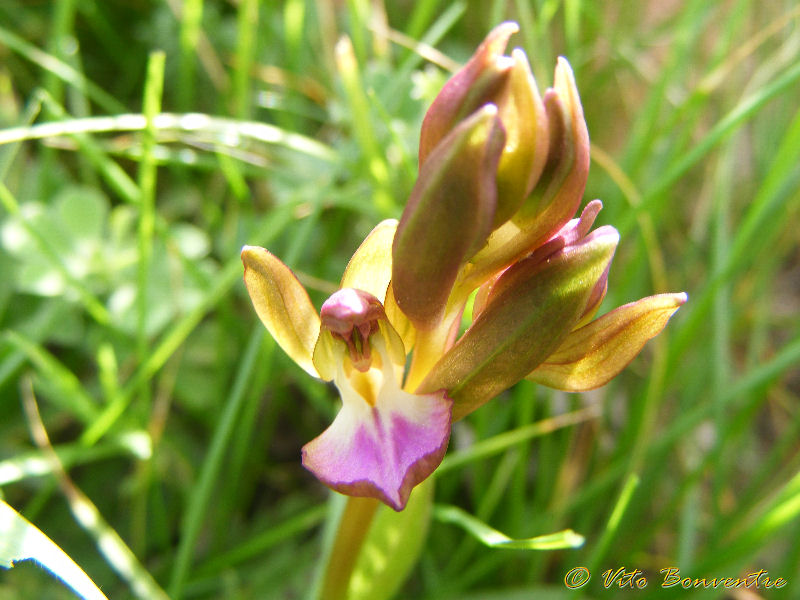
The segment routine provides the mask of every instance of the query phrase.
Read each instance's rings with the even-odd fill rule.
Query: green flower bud
[[[425,162],[397,228],[392,247],[392,281],[395,298],[399,306],[417,328],[430,329],[441,318],[455,280],[462,266],[484,243],[490,232],[496,208],[495,172],[505,139],[494,105],[487,105],[461,123],[441,141]]]

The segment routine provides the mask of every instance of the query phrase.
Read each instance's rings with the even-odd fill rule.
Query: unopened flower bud
[[[510,36],[518,30],[517,24],[506,22],[493,29],[466,65],[453,75],[432,104],[423,121],[420,141],[419,160],[421,167],[441,140],[464,119],[483,106],[490,104],[497,106],[499,118],[506,135],[506,141],[497,170],[497,207],[493,223],[493,229],[508,220],[517,210],[530,192],[544,167],[549,141],[546,113],[526,56],[522,50],[516,49],[510,57],[503,54]]]
[[[462,122],[442,140],[423,166],[395,234],[392,250],[392,279],[395,298],[400,308],[418,328],[428,329],[438,322],[461,267],[484,243],[491,230],[496,207],[496,192],[495,177],[498,161],[505,139],[494,105],[487,105]]]

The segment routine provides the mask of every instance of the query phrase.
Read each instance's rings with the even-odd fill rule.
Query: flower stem
[[[329,551],[327,564],[318,591],[317,598],[328,600],[346,599],[351,576],[365,539],[369,530],[379,502],[373,498],[353,497],[348,497],[345,506],[338,523],[333,544]]]

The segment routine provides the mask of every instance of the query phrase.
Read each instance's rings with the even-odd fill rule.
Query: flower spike
[[[484,105],[493,104],[498,107],[498,113],[507,137],[497,171],[497,208],[492,228],[497,228],[515,214],[531,191],[541,172],[547,159],[549,140],[547,115],[527,58],[523,50],[515,49],[510,56],[503,55],[509,39],[519,28],[516,23],[506,22],[494,28],[468,62],[447,82],[426,114],[420,135],[419,164],[423,165],[440,141],[464,119]]]
[[[377,498],[395,510],[403,510],[413,488],[437,468],[446,452],[452,424],[524,378],[565,391],[582,391],[603,385],[623,369],[687,299],[686,294],[661,294],[630,303],[592,321],[607,292],[610,266],[620,236],[611,225],[591,230],[603,203],[589,201],[578,217],[574,216],[582,201],[590,164],[588,131],[573,72],[564,57],[558,59],[553,86],[541,96],[523,50],[504,55],[509,39],[520,27],[506,22],[493,29],[465,66],[451,77],[426,113],[420,134],[419,175],[400,219],[380,222],[361,244],[346,267],[339,290],[324,302],[318,317],[306,293],[288,268],[263,248],[244,247],[245,282],[259,317],[280,345],[304,370],[336,385],[343,405],[330,427],[302,448],[303,465],[328,487],[347,495]],[[458,326],[473,294],[472,323],[463,334]]]
[[[548,156],[542,172],[531,193],[514,216],[492,233],[485,246],[472,260],[474,267],[466,278],[478,285],[486,279],[487,275],[520,259],[551,237],[570,220],[580,204],[588,176],[590,157],[589,137],[573,73],[566,59],[560,58],[556,68],[554,88],[546,90],[544,102],[549,130]]]

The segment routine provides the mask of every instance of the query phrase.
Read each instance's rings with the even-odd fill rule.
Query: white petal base
[[[400,389],[383,344],[375,344],[382,357],[383,369],[372,368],[368,374],[375,388],[374,403],[368,402],[356,389],[340,367],[335,380],[343,401],[343,407],[329,428],[303,447],[303,465],[327,486],[346,495],[375,497],[398,511],[403,509],[414,486],[427,478],[440,463],[446,451],[450,433],[452,402],[443,391],[424,395],[411,394]]]

